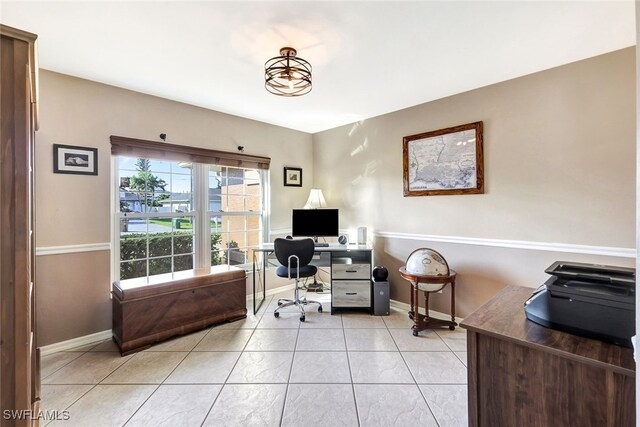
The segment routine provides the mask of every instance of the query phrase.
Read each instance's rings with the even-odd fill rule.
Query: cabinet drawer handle
[[[345,270],[346,273],[356,273],[359,271],[355,270]]]
[[[357,295],[357,292],[347,292],[346,295]]]

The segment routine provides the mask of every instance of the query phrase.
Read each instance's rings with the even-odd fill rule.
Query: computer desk
[[[338,295],[343,286],[359,285],[363,289],[365,280],[371,282],[372,254],[372,247],[365,245],[344,245],[331,243],[328,247],[315,247],[314,256],[310,264],[320,267],[332,267],[332,308],[333,306],[333,297],[334,283],[338,285]],[[253,313],[256,314],[266,299],[266,271],[270,264],[268,259],[275,254],[274,243],[264,243],[250,248],[253,253]],[[371,302],[371,295],[369,295],[368,306],[366,300],[354,300],[353,296],[354,292],[345,292],[347,300],[340,307],[349,308],[370,308]],[[354,264],[344,264],[338,261],[346,259],[354,259],[358,262]],[[277,266],[281,265],[276,261],[270,265]],[[358,266],[362,268],[350,268],[345,266]],[[343,288],[352,291],[351,286]],[[262,262],[258,259],[262,255]],[[260,301],[258,295],[262,294]],[[337,274],[333,274],[335,269]]]

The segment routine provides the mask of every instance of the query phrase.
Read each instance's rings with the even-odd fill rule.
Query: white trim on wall
[[[404,303],[396,300],[390,299],[390,307],[409,312],[411,308],[410,304]],[[451,315],[449,314],[429,309],[429,316],[437,319],[446,320],[451,320]],[[460,324],[464,319],[456,316],[455,319],[456,323]],[[420,313],[425,314],[425,307],[419,307],[418,310]]]
[[[574,253],[607,256],[629,258],[636,258],[636,248],[622,248],[582,245],[558,243],[535,242],[529,241],[504,240],[466,237],[429,235],[421,234],[389,232],[380,231],[372,233],[376,236],[385,238],[428,241],[469,245],[499,247],[506,248],[558,252]]]
[[[108,242],[104,243],[93,243],[87,244],[69,245],[61,246],[39,247],[36,248],[36,256],[52,255],[72,253],[77,253],[97,251],[107,251],[111,249],[111,244]]]
[[[585,254],[628,258],[636,258],[636,249],[572,244],[493,239],[452,236],[446,236],[378,231],[373,233],[377,237],[396,239],[428,241],[479,246],[484,246],[543,251]],[[111,243],[99,243],[72,245],[44,247],[37,247],[36,256],[111,250]],[[271,229],[269,235],[290,235],[290,229]],[[341,233],[345,233],[349,230],[341,230]]]
[[[55,353],[69,350],[94,343],[98,343],[112,338],[112,330],[105,330],[100,332],[99,332],[44,346],[40,347],[41,356],[44,356]],[[266,290],[266,296],[269,297],[275,294],[294,289],[296,283],[284,285],[273,289]],[[248,294],[246,298],[248,307],[250,307],[247,314],[252,313],[252,295]],[[267,308],[266,300],[263,308]]]
[[[287,228],[283,229],[272,229],[269,231],[269,235],[288,235],[292,234],[292,232],[291,228]],[[351,231],[348,229],[340,229],[339,232],[341,234],[347,234]]]
[[[287,235],[291,234],[291,229],[272,229],[269,231],[269,235],[283,235],[281,234]]]
[[[112,329],[99,332],[56,343],[40,347],[40,352],[41,356],[46,356],[54,353],[71,350],[80,347],[91,344],[95,344],[112,338]],[[292,290],[296,284],[288,284],[277,288],[268,290],[266,296],[270,296],[288,290]],[[407,312],[410,308],[409,304],[390,299],[390,306]],[[431,317],[449,320],[450,315],[432,310],[429,310]],[[463,319],[456,316],[456,322],[459,324]],[[251,296],[247,296],[247,301],[249,304]],[[419,309],[424,315],[424,308]],[[265,315],[264,311],[257,315]],[[267,307],[266,303],[263,307]]]
[[[58,352],[69,350],[90,344],[96,344],[107,339],[111,339],[112,335],[112,330],[105,330],[103,331],[83,336],[45,346],[40,347],[40,352],[41,356],[44,356]]]
[[[267,298],[279,293],[286,291],[293,290],[295,289],[295,282],[293,283],[284,285],[274,288],[266,290],[266,296]],[[246,300],[248,305],[247,306],[248,310],[247,315],[252,314],[253,306],[253,295],[249,292],[247,292]],[[260,297],[261,290],[255,294]],[[266,306],[267,301],[265,301],[261,308]]]

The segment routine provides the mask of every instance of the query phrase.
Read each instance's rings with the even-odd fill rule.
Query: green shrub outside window
[[[193,269],[193,243],[193,235],[188,231],[182,232],[177,231],[173,232],[163,232],[150,234],[142,233],[133,233],[121,236],[120,245],[121,262],[120,267],[120,280],[147,276],[147,261],[149,269],[149,276],[171,272],[171,255],[190,254],[182,256],[173,256],[174,271],[180,271]],[[221,238],[221,233],[215,233],[211,235],[211,250],[219,249]],[[148,237],[149,256],[168,256],[163,258],[144,259],[147,255],[147,235]],[[213,255],[211,265],[220,264],[220,256],[216,252],[217,258]]]

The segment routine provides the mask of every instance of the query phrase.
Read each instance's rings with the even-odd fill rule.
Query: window
[[[251,262],[249,248],[260,243],[264,234],[266,195],[264,183],[267,177],[266,170],[180,161],[168,161],[137,157],[117,156],[115,161],[117,172],[117,206],[116,221],[119,227],[115,246],[118,264],[116,274],[120,280],[177,272],[205,266],[225,264],[246,267]]]
[[[223,264],[236,265],[246,265],[251,261],[248,257],[250,247],[261,243],[262,203],[262,188],[259,170],[243,169],[211,165],[209,169],[209,218],[211,226],[212,243],[211,254],[211,265]]]
[[[119,246],[119,279],[125,279],[141,277],[194,269],[194,229],[195,217],[193,207],[193,180],[192,165],[188,163],[163,161],[140,158],[117,157],[118,166]]]
[[[249,248],[268,238],[269,174],[270,158],[266,157],[129,138],[111,135],[111,153],[114,157],[114,199],[113,274],[114,280],[147,277],[224,264],[247,266],[252,257]]]

